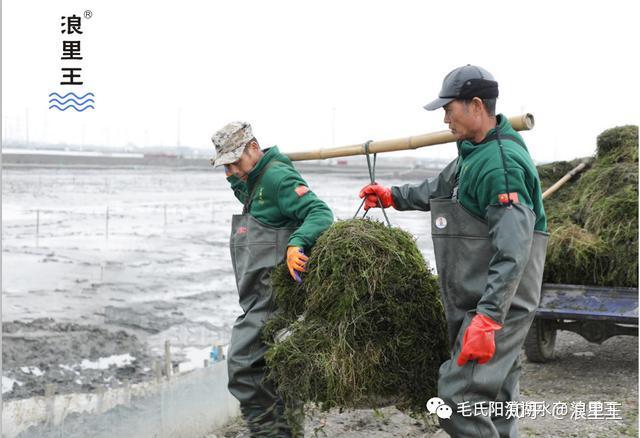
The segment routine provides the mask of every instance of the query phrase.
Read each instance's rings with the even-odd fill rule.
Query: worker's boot
[[[299,438],[304,436],[304,432],[303,423],[304,419],[303,412],[301,408],[285,410],[282,402],[278,401],[273,405],[265,410],[263,406],[241,406],[242,414],[249,428],[252,437],[287,438]]]

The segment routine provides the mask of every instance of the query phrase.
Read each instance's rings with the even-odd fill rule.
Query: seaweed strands
[[[439,365],[449,358],[445,317],[436,276],[429,269],[410,234],[397,228],[389,228],[379,222],[360,219],[335,222],[318,240],[310,256],[302,285],[292,282],[285,265],[277,266],[272,278],[278,311],[265,328],[264,335],[270,346],[267,356],[269,376],[284,399],[312,402],[324,409],[370,407],[393,404],[401,409],[419,413],[426,411],[426,402],[437,393],[437,378]],[[289,334],[277,342],[273,342],[276,332],[287,329]]]
[[[621,126],[604,131],[597,139],[597,154],[589,168],[545,201],[550,237],[546,258],[544,282],[605,286],[638,287],[638,126]],[[538,167],[543,187],[548,187],[581,160],[575,160],[571,163],[559,162]]]

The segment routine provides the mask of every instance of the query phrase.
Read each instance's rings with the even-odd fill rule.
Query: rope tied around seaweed
[[[371,184],[376,184],[375,177],[375,172],[377,157],[377,153],[373,153],[373,164],[371,163],[369,147],[373,140],[368,140],[364,145],[365,154],[367,162],[368,170]],[[378,197],[378,206],[381,208],[387,224],[391,229],[391,224],[386,213],[385,208],[382,204],[381,200]],[[353,217],[354,220],[357,217],[365,202],[367,196],[365,196]],[[364,218],[367,216],[368,210],[365,211],[362,217]]]

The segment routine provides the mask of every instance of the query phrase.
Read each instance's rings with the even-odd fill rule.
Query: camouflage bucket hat
[[[241,156],[244,150],[244,146],[254,138],[250,124],[242,121],[236,121],[228,124],[213,134],[212,141],[215,147],[216,153],[215,159],[211,158],[211,164],[217,167],[223,165],[232,163],[238,160]]]

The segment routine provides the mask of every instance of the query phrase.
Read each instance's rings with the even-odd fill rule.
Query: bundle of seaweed
[[[369,407],[391,404],[413,412],[425,412],[427,400],[437,394],[437,376],[439,365],[449,357],[445,319],[436,278],[427,266],[411,235],[397,228],[389,228],[379,222],[356,219],[337,222],[319,238],[307,263],[307,272],[301,285],[292,282],[285,265],[276,268],[272,280],[279,312],[266,326],[264,334],[271,347],[266,358],[270,369],[269,378],[273,380],[283,398],[315,403],[323,409]],[[277,342],[272,342],[276,333],[286,328],[290,335]]]
[[[604,131],[597,139],[597,155],[587,170],[580,174],[545,201],[545,206],[551,235],[547,252],[544,281],[558,283],[638,287],[638,126],[621,126]],[[543,188],[546,189],[581,161],[568,162],[551,163],[538,168]]]

